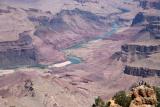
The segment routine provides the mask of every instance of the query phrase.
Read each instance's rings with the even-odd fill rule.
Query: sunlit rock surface
[[[158,38],[155,38],[158,33],[154,32],[158,23],[151,20],[158,20],[157,18],[159,10],[150,6],[145,9],[139,6],[139,2],[130,0],[59,0],[4,0],[0,0],[0,19],[4,21],[0,21],[0,44],[2,44],[1,48],[6,50],[8,56],[4,55],[0,61],[3,65],[0,71],[0,106],[5,107],[11,106],[22,107],[89,107],[93,104],[94,100],[98,95],[106,99],[111,98],[117,91],[129,89],[135,81],[144,80],[154,85],[160,84],[160,81],[157,72],[159,65],[159,42]],[[135,73],[134,70],[127,70],[128,74],[124,72],[126,66],[129,68],[133,67],[137,68]],[[16,65],[16,69],[3,70],[5,68],[10,68]],[[142,17],[136,17],[137,13],[142,13]],[[147,71],[155,71],[153,76],[153,74]],[[24,34],[28,36],[23,37]]]

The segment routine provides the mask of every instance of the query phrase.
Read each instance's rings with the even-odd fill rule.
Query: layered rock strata
[[[149,32],[150,34],[150,38],[153,39],[160,39],[160,16],[156,14],[157,15],[149,13],[139,12],[135,17],[132,22],[132,26],[144,26],[144,29],[142,29],[146,32]]]
[[[19,39],[16,41],[10,41],[0,42],[0,68],[10,68],[19,66],[24,65],[33,65],[38,63],[38,61],[35,48],[34,47],[32,44],[32,40],[30,36],[23,33],[19,35]]]
[[[139,6],[143,8],[144,9],[152,8],[157,9],[159,10],[160,8],[160,1],[156,0],[139,0]]]
[[[121,50],[120,52],[116,52],[116,53],[112,55],[112,59],[122,60],[120,61],[124,62],[134,62],[134,61],[146,58],[148,58],[150,55],[155,54],[160,52],[160,42],[158,41],[142,41],[144,42],[131,43],[125,44],[121,46]]]
[[[127,65],[126,64],[124,71],[125,74],[127,74],[135,76],[149,77],[150,76],[160,76],[160,69],[154,69],[148,68],[138,67],[134,67]]]
[[[150,33],[151,36],[152,34],[151,38],[152,37],[155,39],[160,39],[160,17],[158,17],[152,21],[148,24],[147,29]]]
[[[121,51],[117,52],[114,54],[113,54],[111,58],[114,60],[116,60],[121,62],[125,65],[124,67],[124,71],[122,71],[126,74],[136,76],[148,77],[153,76],[160,76],[160,66],[159,68],[160,63],[159,59],[160,59],[160,41],[158,40],[148,40],[150,41],[137,42],[129,43],[121,46]]]

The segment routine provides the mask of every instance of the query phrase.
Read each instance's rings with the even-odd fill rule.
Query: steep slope
[[[28,35],[24,33],[22,33],[19,35],[19,39],[16,41],[10,41],[0,42],[0,67],[3,68],[9,68],[25,65],[34,65],[38,64],[38,60],[36,50],[32,43],[32,38]]]
[[[1,84],[0,85],[0,97],[1,95],[0,102],[0,106],[3,107],[13,106],[20,107],[76,107],[74,106],[79,107],[85,106],[89,107],[89,106],[92,101],[93,100],[86,98],[90,96],[88,95],[83,92],[82,92],[68,84],[64,81],[60,80],[55,76],[43,72],[44,70],[40,72],[38,72],[33,69],[26,69],[27,71],[24,72],[25,68],[21,70],[20,69],[14,73],[5,75],[6,76],[0,77]]]
[[[143,11],[138,13],[133,19],[132,24],[130,29],[139,28],[139,31],[137,30],[136,34],[132,35],[129,36],[130,41],[121,46],[121,51],[115,53],[111,58],[112,59],[123,62],[124,65],[126,65],[124,69],[124,73],[131,75],[138,76],[146,77],[151,76],[159,76],[159,61],[154,58],[155,55],[158,60],[160,58],[159,53],[159,46],[160,40],[159,42],[160,28],[159,24],[160,20],[159,13],[155,13],[160,11],[158,9],[151,6],[151,4],[158,1],[154,0],[156,1],[147,1],[145,2],[149,3],[149,7]],[[145,1],[140,1],[141,6],[143,4],[141,3]],[[128,32],[132,32],[132,30],[128,30]],[[126,35],[128,35],[124,33],[124,37]],[[150,11],[151,9],[152,11],[152,12]]]

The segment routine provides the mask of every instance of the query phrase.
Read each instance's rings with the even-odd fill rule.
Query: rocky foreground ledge
[[[133,86],[130,91],[126,92],[127,91],[122,91],[118,92],[115,96],[111,98],[112,99],[106,102],[102,100],[99,96],[96,100],[95,98],[95,105],[94,103],[92,107],[158,107],[160,106],[159,103],[160,88],[159,87],[155,87],[151,86],[145,82],[144,83],[143,81],[138,84],[133,85]]]

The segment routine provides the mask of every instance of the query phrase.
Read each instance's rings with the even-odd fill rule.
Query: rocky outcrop
[[[160,61],[155,61],[158,57],[155,60],[152,56],[156,55],[156,54],[160,53],[160,46],[158,42],[160,41],[155,41],[149,42],[149,41],[147,42],[139,42],[131,44],[127,44],[122,46],[121,49],[122,50],[120,58],[122,62],[126,62],[127,64],[124,69],[124,73],[127,74],[135,76],[149,77],[150,76],[160,76],[160,70],[158,66],[159,62]]]
[[[146,77],[153,76],[160,76],[160,69],[158,70],[159,69],[154,69],[139,67],[134,67],[126,65],[124,69],[124,73],[129,75],[138,76]]]
[[[159,102],[157,95],[158,97],[157,92],[159,89],[154,88],[156,87],[151,86],[147,83],[143,81],[141,82],[138,83],[140,84],[136,84],[131,87],[129,91],[121,91],[117,93],[116,93],[114,97],[112,97],[112,99],[106,102],[104,101],[99,97],[96,99],[95,100],[95,105],[94,103],[92,107],[156,107]]]
[[[146,26],[148,24],[153,22],[154,21],[159,21],[160,17],[159,16],[155,14],[151,14],[143,12],[141,12],[137,13],[137,15],[133,18],[132,25],[132,26],[139,25],[145,25]]]
[[[150,17],[149,19],[151,20],[147,26],[146,28],[148,32],[149,30],[150,34],[150,35],[153,35],[151,37],[155,39],[160,39],[160,17],[156,16],[158,17]]]
[[[152,54],[159,53],[160,51],[160,45],[155,43],[156,44],[152,43],[154,44],[151,43],[150,45],[145,45],[145,43],[141,42],[144,44],[139,43],[127,44],[122,45],[121,47],[121,51],[114,53],[111,58],[115,60],[115,59],[117,60],[121,60],[123,62],[132,62],[138,60],[147,58]],[[147,41],[146,43],[148,43]]]
[[[153,2],[149,5],[152,5],[150,6],[156,9],[160,10],[160,1],[156,1],[158,2]]]
[[[139,1],[139,6],[143,8],[143,9],[147,9],[148,1],[146,0],[142,0],[144,1]]]
[[[32,38],[28,35],[24,34],[26,33],[21,33],[19,36],[19,40],[15,41],[12,41],[0,42],[0,68],[11,68],[23,65],[34,65],[38,63],[37,55],[36,54],[36,50],[32,44]]]
[[[125,44],[121,46],[121,51],[117,52],[114,53],[111,57],[112,61],[113,60],[119,61],[124,64],[124,68],[123,72],[126,74],[136,76],[147,77],[156,76],[160,76],[160,66],[159,68],[160,61],[159,63],[160,44],[159,40],[151,40],[147,41],[136,42]]]
[[[146,84],[147,85],[143,85],[133,88],[131,94],[131,95],[133,98],[132,103],[131,101],[130,107],[150,107],[148,106],[153,107],[155,107],[157,103],[157,100],[156,93],[153,87],[150,86]]]
[[[159,10],[160,8],[160,1],[158,0],[139,0],[139,6],[143,8],[144,9],[152,8],[157,9]]]
[[[132,22],[132,26],[134,26],[138,24],[142,24],[140,23],[144,22],[145,18],[144,14],[141,12],[139,12],[135,17]]]
[[[145,28],[144,27],[143,31],[151,33],[150,34],[150,38],[153,39],[160,39],[160,16],[148,13],[139,12],[135,17],[132,22],[132,25],[130,26],[144,26]]]
[[[132,44],[124,44],[126,45],[122,45],[121,48],[122,52],[128,53],[139,54],[143,54],[147,55],[160,52],[160,45],[156,44],[158,45],[146,45]]]

